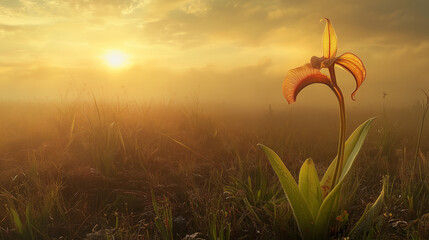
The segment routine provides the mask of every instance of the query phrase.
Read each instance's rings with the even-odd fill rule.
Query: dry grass
[[[266,159],[255,145],[260,142],[270,146],[281,156],[292,173],[296,174],[306,157],[312,156],[319,167],[326,168],[336,152],[337,128],[337,113],[299,111],[277,112],[270,109],[263,111],[238,111],[231,109],[203,109],[198,105],[184,107],[172,104],[107,103],[92,100],[85,102],[47,103],[32,104],[26,103],[0,104],[2,115],[0,122],[0,159],[1,163],[0,186],[0,236],[5,239],[166,239],[181,239],[193,234],[205,239],[296,239],[298,232],[283,193]],[[419,123],[419,109],[414,109],[415,117],[401,117],[400,111],[389,114],[389,122],[382,116],[372,128],[353,174],[345,186],[349,193],[341,202],[341,211],[346,210],[349,216],[332,230],[332,238],[337,239],[345,235],[370,201],[374,201],[380,191],[382,175],[390,174],[392,182],[383,211],[376,224],[363,235],[361,239],[424,239],[429,235],[424,218],[429,211],[428,155],[429,149],[425,135],[428,131],[427,127],[423,129],[418,166],[422,169],[416,178],[410,179]],[[368,114],[353,112],[349,115],[349,130],[366,119]]]

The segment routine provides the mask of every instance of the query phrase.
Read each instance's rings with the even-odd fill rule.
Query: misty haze
[[[166,240],[295,239],[429,239],[429,145],[427,115],[429,108],[429,78],[426,70],[429,65],[429,2],[423,0],[409,1],[340,1],[172,0],[2,0],[0,7],[0,239],[162,239]]]

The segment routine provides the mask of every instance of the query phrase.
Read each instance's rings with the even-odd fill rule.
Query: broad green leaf
[[[265,153],[269,161],[280,181],[290,205],[299,229],[302,235],[303,239],[311,239],[314,226],[314,220],[308,206],[295,181],[293,177],[280,158],[274,151],[267,147],[261,144],[258,144]]]
[[[364,231],[370,229],[373,224],[375,218],[379,215],[383,205],[385,195],[387,191],[389,180],[389,176],[387,175],[383,177],[383,187],[381,192],[374,204],[368,204],[364,212],[358,222],[357,222],[352,230],[349,235],[351,236],[356,235],[363,232]]]
[[[303,164],[300,170],[299,177],[299,184],[298,186],[301,193],[306,201],[314,220],[316,219],[322,200],[321,190],[319,180],[315,166],[313,160],[309,157]]]
[[[346,160],[343,166],[343,169],[339,179],[340,179],[340,181],[346,177],[350,170],[353,165],[354,161],[360,150],[368,133],[370,127],[372,123],[375,118],[370,118],[372,119],[369,119],[358,127],[355,131],[350,137],[352,141],[350,142],[351,148],[347,155],[344,156]]]
[[[357,128],[348,139],[345,144],[344,158],[343,167],[343,171],[340,178],[344,178],[350,169],[356,156],[358,153],[365,139],[369,129],[369,127],[375,118],[371,118],[366,121]],[[338,155],[331,163],[325,173],[320,182],[322,193],[322,198],[326,197],[332,188],[332,182],[334,175],[335,170],[335,166],[338,160]]]
[[[329,227],[329,223],[330,219],[333,209],[337,202],[340,194],[343,181],[340,181],[328,195],[323,201],[319,210],[319,212],[316,219],[314,235],[316,237],[319,239],[325,239],[327,236],[328,231]]]
[[[329,222],[332,212],[335,212],[341,189],[343,183],[345,178],[349,172],[357,155],[357,154],[362,146],[368,132],[371,124],[374,119],[375,118],[371,118],[359,126],[349,138],[346,143],[345,156],[345,163],[342,174],[340,176],[338,184],[330,191],[322,203],[318,214],[316,219],[315,228],[315,236],[321,238],[326,235],[329,227]],[[335,165],[331,165],[330,167]],[[322,189],[323,191],[323,184]]]

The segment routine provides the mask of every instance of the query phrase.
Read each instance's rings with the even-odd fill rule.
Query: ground
[[[59,103],[2,103],[0,152],[1,171],[0,178],[0,236],[5,239],[134,239],[252,239],[299,239],[299,233],[289,206],[279,182],[263,152],[257,147],[257,143],[263,143],[277,152],[296,179],[301,165],[306,158],[313,157],[320,179],[336,152],[338,119],[335,111],[318,111],[278,109],[234,109],[223,106],[204,107],[200,104],[153,104],[89,100],[85,101],[66,101]],[[429,237],[428,218],[429,209],[428,156],[429,147],[424,137],[416,159],[415,154],[420,108],[406,118],[394,110],[377,118],[343,190],[339,212],[332,221],[331,239],[345,238],[368,204],[374,202],[381,190],[381,180],[384,175],[390,175],[390,186],[380,214],[376,216],[370,226],[355,237],[359,239],[425,239]],[[373,114],[362,110],[350,113],[348,119],[348,133]]]

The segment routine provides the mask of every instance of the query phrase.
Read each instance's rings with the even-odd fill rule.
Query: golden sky
[[[393,105],[407,105],[416,103],[423,96],[419,89],[429,90],[429,78],[426,71],[429,67],[429,1],[423,0],[311,1],[249,0],[13,0],[1,0],[0,5],[0,99],[56,99],[70,92],[76,95],[81,91],[150,100],[177,101],[192,98],[214,103],[287,106],[281,92],[281,84],[288,70],[302,65],[315,55],[322,56],[321,40],[325,22],[318,22],[323,17],[331,18],[339,40],[338,53],[353,52],[362,59],[367,70],[367,78],[357,93],[355,104],[380,103],[384,91]],[[317,105],[335,103],[335,98],[326,87],[314,85],[302,91],[296,100],[298,105]],[[339,81],[345,95],[349,95],[355,88],[352,76],[338,69]],[[119,52],[126,61],[125,66],[115,68],[106,63],[106,55],[113,51]]]

